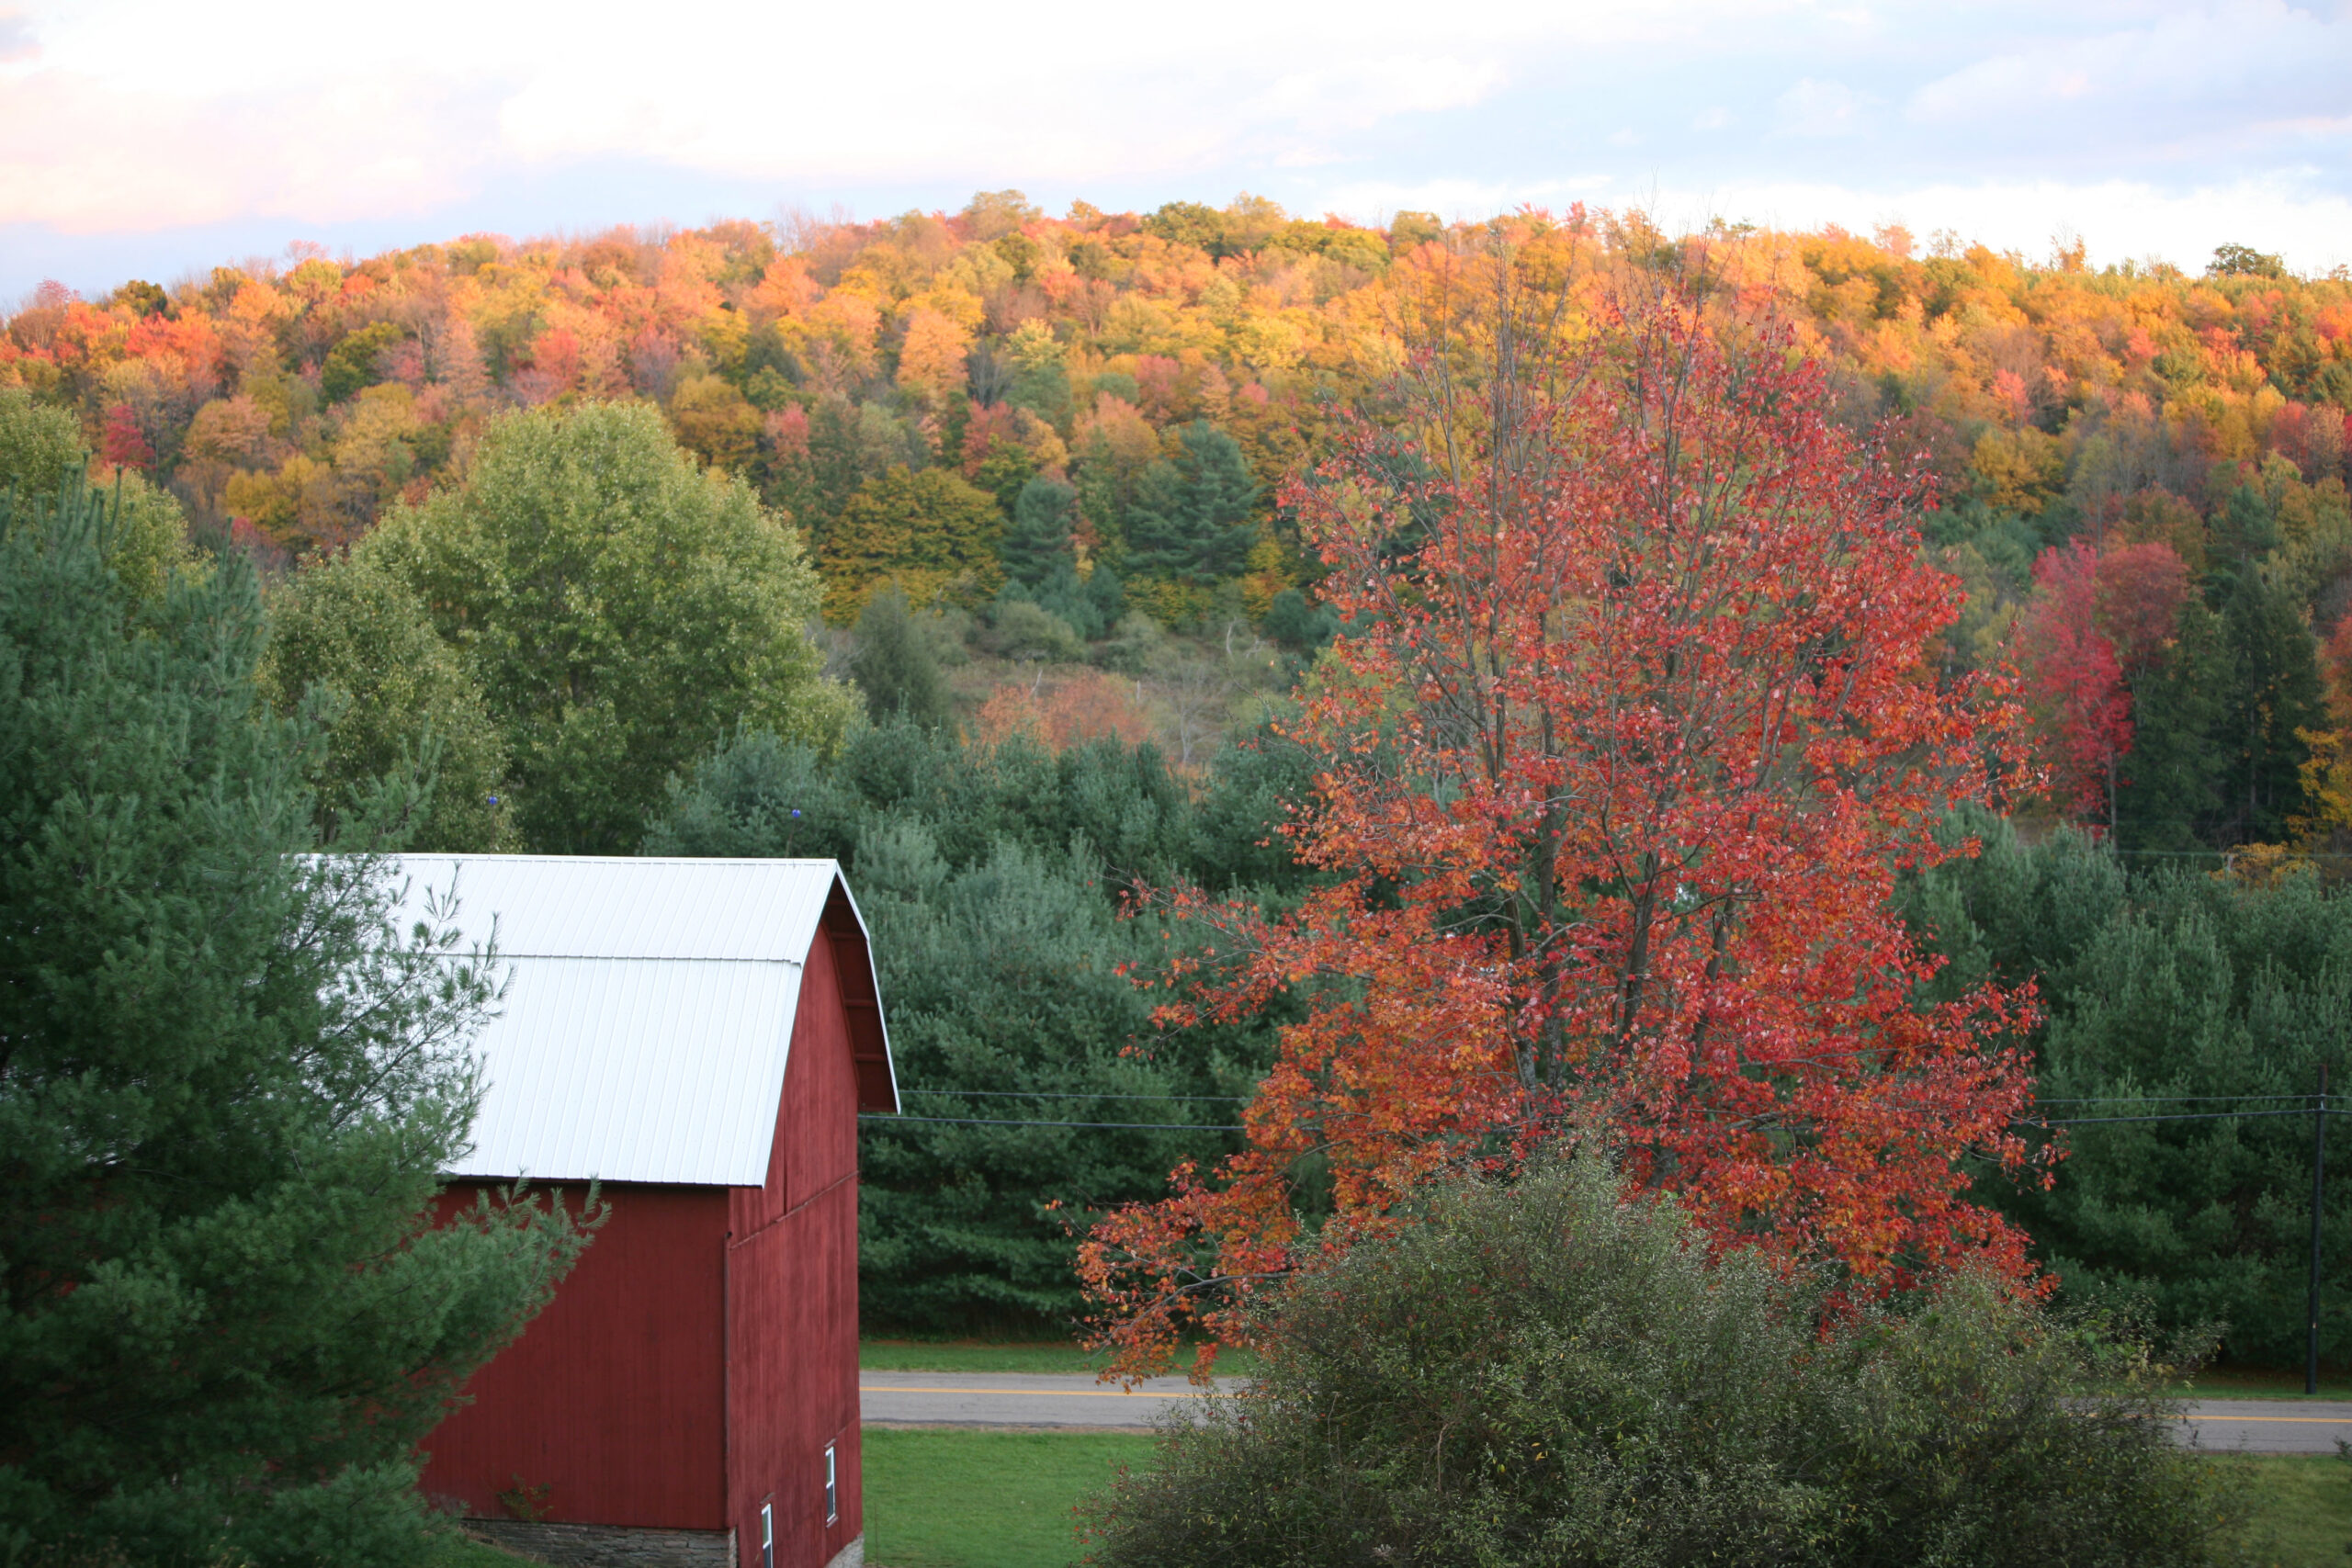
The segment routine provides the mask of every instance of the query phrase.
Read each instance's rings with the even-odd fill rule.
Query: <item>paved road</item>
[[[860,1376],[862,1416],[866,1423],[1065,1427],[1145,1427],[1161,1410],[1185,1408],[1204,1396],[1182,1377],[1154,1378],[1132,1393],[1080,1375],[985,1374],[862,1371]]]
[[[2208,1400],[2188,1405],[2188,1437],[2194,1445],[2204,1450],[2282,1453],[2333,1453],[2338,1438],[2352,1439],[2352,1403],[2319,1401]]]
[[[1180,1377],[1155,1379],[1131,1393],[1074,1376],[871,1371],[860,1373],[863,1419],[882,1424],[1142,1428],[1163,1410],[1194,1408],[1204,1395]],[[2183,1439],[2207,1450],[2333,1453],[2337,1438],[2352,1439],[2352,1403],[2290,1401],[2212,1400],[2190,1404]],[[1226,1389],[1238,1388],[1238,1380],[1224,1380]]]

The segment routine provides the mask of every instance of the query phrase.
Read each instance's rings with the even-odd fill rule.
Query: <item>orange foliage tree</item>
[[[1347,431],[1338,457],[1287,490],[1351,631],[1307,696],[1295,733],[1320,761],[1315,794],[1292,828],[1296,852],[1329,877],[1290,915],[1269,922],[1227,906],[1228,968],[1191,976],[1194,998],[1162,1009],[1167,1026],[1250,1012],[1287,990],[1306,1004],[1247,1117],[1247,1148],[1214,1170],[1179,1169],[1170,1199],[1112,1214],[1082,1244],[1080,1267],[1124,1373],[1159,1366],[1183,1331],[1246,1339],[1248,1292],[1367,1233],[1432,1169],[1465,1159],[1510,1161],[1561,1137],[1600,1141],[1635,1182],[1676,1191],[1713,1228],[1838,1270],[1849,1300],[1876,1296],[1974,1259],[2026,1280],[2025,1237],[1967,1196],[1962,1155],[2024,1159],[2011,1125],[2030,1089],[2011,1041],[2030,999],[1983,988],[1945,1006],[1913,1001],[1931,968],[1888,905],[1898,872],[1968,849],[1939,844],[1936,827],[2013,776],[2019,714],[1999,687],[1937,684],[1928,649],[1961,606],[1958,584],[1923,560],[1916,527],[1925,473],[1832,426],[1823,376],[1760,311],[1713,307],[1691,283],[1582,276],[1556,254],[1446,262],[1417,298],[1395,418]]]

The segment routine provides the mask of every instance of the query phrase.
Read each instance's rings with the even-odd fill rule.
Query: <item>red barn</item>
[[[485,1086],[471,1153],[452,1172],[452,1203],[517,1178],[563,1186],[571,1201],[599,1179],[612,1214],[547,1309],[468,1385],[470,1400],[428,1438],[424,1491],[503,1543],[548,1561],[707,1568],[850,1568],[863,1562],[856,1360],[856,1113],[899,1107],[865,924],[834,862],[409,855],[402,920],[446,909],[470,942],[491,941],[512,976],[496,1016],[476,1041]]]

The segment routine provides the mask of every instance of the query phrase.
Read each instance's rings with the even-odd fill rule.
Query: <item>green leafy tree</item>
[[[73,489],[44,503],[0,506],[0,1553],[9,1561],[401,1565],[438,1555],[416,1488],[416,1447],[469,1374],[536,1313],[586,1239],[561,1208],[493,1200],[435,1226],[438,1176],[467,1140],[477,1089],[467,1043],[496,986],[482,955],[453,954],[448,934],[397,930],[380,861],[315,858],[303,775],[318,739],[311,720],[270,713],[254,679],[265,623],[253,572],[236,557],[146,603],[129,594],[98,552],[99,505]],[[414,792],[394,778],[372,809],[388,820]]]
[[[1205,204],[1187,201],[1172,201],[1162,205],[1142,221],[1145,231],[1171,243],[1193,246],[1218,257],[1228,254],[1227,215]]]
[[[410,839],[412,848],[438,852],[488,852],[514,847],[503,741],[484,705],[481,691],[459,654],[436,633],[422,600],[372,555],[329,558],[296,573],[269,596],[271,637],[262,669],[263,684],[280,713],[292,716],[309,700],[320,700],[330,717],[324,757],[313,781],[321,837],[333,841],[385,775],[422,766],[433,781],[428,803]]]
[[[673,394],[668,414],[681,444],[713,466],[738,472],[745,468],[757,453],[762,423],[759,410],[734,386],[716,375],[703,374],[684,378]]]
[[[1254,515],[1260,491],[1238,443],[1204,420],[1196,420],[1182,431],[1175,457],[1156,460],[1144,471],[1125,517],[1129,573],[1205,585],[1240,573],[1257,536]]]
[[[861,485],[824,538],[820,553],[826,577],[826,617],[839,625],[852,621],[865,599],[885,578],[895,580],[915,604],[927,604],[943,600],[970,607],[988,602],[1001,584],[1004,576],[995,550],[1005,521],[993,498],[948,470],[896,467]]]
[[[993,496],[1005,516],[1014,516],[1022,491],[1040,475],[1040,461],[1035,452],[1020,446],[1000,446],[980,461],[972,478],[976,487]]]
[[[130,592],[142,600],[159,597],[172,574],[194,568],[185,513],[177,500],[133,469],[106,470],[99,489],[106,514],[99,536],[101,551]],[[82,473],[88,457],[78,422],[70,412],[36,402],[21,389],[0,389],[0,494],[13,490],[28,499],[52,494],[72,477]]]
[[[793,530],[765,511],[740,479],[705,472],[676,446],[657,409],[631,404],[514,413],[487,431],[463,487],[396,512],[359,548],[422,597],[440,634],[469,662],[503,742],[517,795],[514,821],[524,844],[537,852],[607,852],[633,848],[668,779],[745,722],[829,744],[840,735],[853,705],[845,688],[826,680],[804,628],[817,609],[820,586]]]
[[[2280,256],[2259,252],[2242,243],[2229,243],[2217,247],[2207,270],[2210,275],[2217,276],[2245,276],[2282,280],[2288,275]]]
[[[382,378],[378,366],[384,351],[401,340],[404,334],[396,323],[378,321],[360,328],[342,338],[327,354],[322,367],[320,388],[327,403],[343,401]]]
[[[2015,1568],[2055,1562],[2120,1568],[2237,1562],[2242,1507],[2215,1463],[2177,1445],[2161,1386],[2120,1346],[1969,1276],[1948,1280],[1917,1311],[1830,1317],[1819,1280],[1791,1279],[1751,1249],[1716,1249],[1668,1199],[1631,1196],[1596,1156],[1521,1175],[1444,1182],[1395,1232],[1359,1242],[1337,1263],[1314,1258],[1306,1242],[1292,1280],[1261,1288],[1259,1338],[1270,1350],[1250,1393],[1165,1426],[1156,1463],[1129,1472],[1091,1506],[1091,1561],[1113,1568],[1341,1568],[1361,1563],[1479,1564],[1484,1568],[1861,1568],[1921,1563]]]
[[[855,647],[849,662],[853,678],[865,697],[869,713],[878,716],[899,716],[925,728],[944,726],[952,720],[951,694],[931,637],[918,619],[904,592],[892,582],[867,599],[854,627]]]
[[[0,491],[15,489],[28,496],[46,494],[57,489],[69,475],[81,471],[88,458],[80,423],[70,411],[35,401],[30,393],[20,388],[0,389]]]

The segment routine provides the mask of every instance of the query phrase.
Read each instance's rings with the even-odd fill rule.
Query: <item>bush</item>
[[[1053,662],[1070,662],[1083,658],[1085,650],[1081,638],[1069,624],[1030,600],[1007,597],[1000,599],[995,608],[992,626],[980,637],[985,649],[1001,657],[1018,660],[1032,659]]]
[[[2175,1447],[2148,1366],[2099,1336],[1962,1278],[1903,1310],[1822,1327],[1823,1292],[1741,1248],[1715,1254],[1670,1201],[1629,1198],[1596,1159],[1541,1166],[1518,1182],[1466,1179],[1438,1189],[1407,1226],[1295,1281],[1261,1316],[1266,1359],[1253,1394],[1165,1428],[1158,1469],[1126,1476],[1088,1507],[1097,1562],[1113,1568],[1439,1563],[1509,1565],[2198,1563],[2225,1560],[2239,1508],[2216,1471]]]

